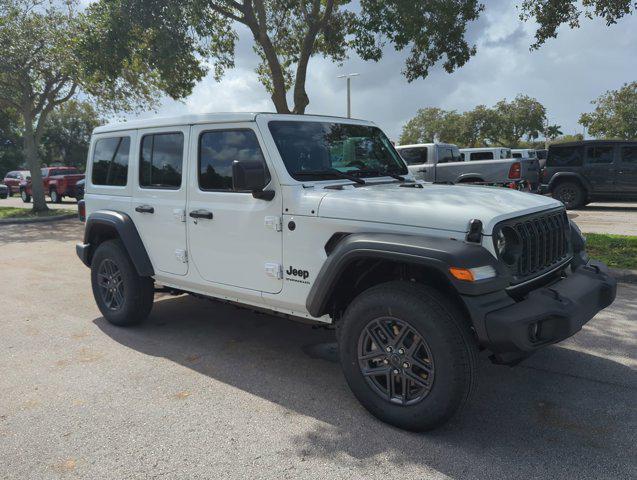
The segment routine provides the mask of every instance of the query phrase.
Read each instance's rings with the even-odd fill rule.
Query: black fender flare
[[[384,259],[434,268],[446,277],[460,295],[479,295],[505,289],[511,281],[509,270],[487,250],[480,245],[450,238],[382,233],[358,233],[345,236],[333,249],[324,263],[313,284],[306,300],[306,307],[311,316],[318,317],[328,313],[329,300],[340,277],[354,261],[366,258]],[[459,281],[448,272],[450,267],[471,268],[491,265],[496,271],[496,277],[475,282]]]
[[[86,221],[84,236],[84,243],[76,245],[76,250],[78,255],[85,265],[90,267],[95,248],[92,242],[95,233],[101,226],[116,231],[117,237],[121,240],[139,275],[147,277],[154,275],[154,270],[150,259],[139,234],[130,216],[122,212],[103,210],[99,210],[90,214]]]
[[[582,175],[576,172],[556,172],[549,181],[548,188],[549,191],[552,191],[559,182],[563,180],[574,180],[580,183],[584,188],[587,195],[591,194],[592,186],[588,180]]]

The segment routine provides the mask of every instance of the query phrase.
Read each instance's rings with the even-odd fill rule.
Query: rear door
[[[589,181],[595,193],[605,194],[606,193],[611,193],[616,189],[617,169],[615,146],[611,143],[607,144],[585,145],[584,170],[584,174]]]
[[[617,193],[626,193],[632,195],[637,195],[637,143],[630,145],[623,145],[619,146],[619,162],[617,176]]]
[[[428,151],[427,147],[411,147],[409,148],[404,148],[399,150],[399,153],[407,165],[409,171],[416,179],[425,180],[433,180],[436,178],[430,178],[434,171],[433,165],[427,165],[428,161]],[[429,173],[429,169],[431,169],[431,173]]]
[[[188,270],[186,247],[186,230],[185,215],[187,182],[185,174],[188,162],[187,151],[190,130],[189,126],[139,130],[137,145],[138,152],[137,173],[134,183],[132,211],[133,219],[156,271],[178,275],[185,275]]]

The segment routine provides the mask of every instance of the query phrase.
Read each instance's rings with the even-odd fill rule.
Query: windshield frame
[[[301,183],[328,181],[331,183],[354,182],[345,178],[340,178],[326,167],[325,173],[312,174],[292,170],[288,165],[280,148],[276,133],[271,128],[273,124],[305,124],[309,123],[318,124],[334,124],[339,126],[365,128],[372,129],[380,138],[382,143],[395,167],[378,172],[373,164],[365,164],[359,168],[346,169],[339,167],[337,171],[363,179],[389,177],[393,174],[403,176],[410,175],[406,164],[390,140],[378,126],[368,123],[351,122],[347,119],[318,117],[306,119],[268,118],[265,124],[273,146],[281,161],[281,165],[288,176],[295,181]]]

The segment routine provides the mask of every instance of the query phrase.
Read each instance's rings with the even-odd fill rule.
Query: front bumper
[[[505,292],[498,292],[480,297],[464,297],[481,344],[493,352],[497,363],[514,364],[542,347],[559,342],[575,334],[601,310],[612,304],[616,295],[616,280],[611,277],[606,266],[600,262],[592,260],[573,270],[568,276],[548,285],[529,292],[523,300],[516,301]]]

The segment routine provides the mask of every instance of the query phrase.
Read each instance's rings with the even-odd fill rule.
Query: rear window
[[[470,155],[470,160],[472,161],[489,160],[493,160],[494,158],[493,152],[489,151],[485,152],[472,152]]]
[[[406,148],[398,150],[398,151],[401,156],[405,161],[409,165],[415,165],[427,163],[427,148]]]
[[[621,152],[621,159],[622,163],[637,164],[637,145],[622,147]]]
[[[554,167],[575,167],[583,165],[583,146],[551,146],[548,153],[547,166]]]
[[[113,137],[111,138],[102,138],[96,141],[93,156],[92,181],[93,185],[116,186],[126,186],[127,180],[130,146],[130,137]]]
[[[448,147],[438,147],[438,163],[446,163],[462,161],[460,155],[458,148]]]

